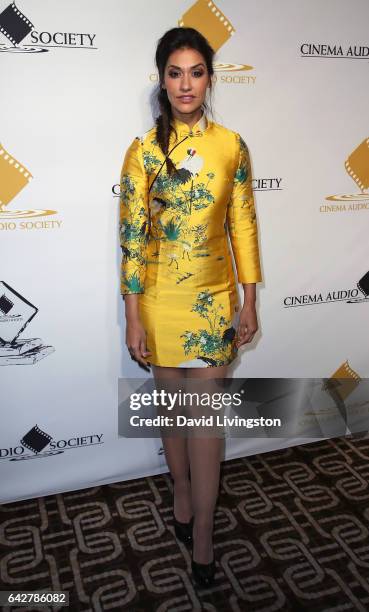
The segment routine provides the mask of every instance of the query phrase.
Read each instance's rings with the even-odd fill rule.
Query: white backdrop
[[[124,340],[124,306],[119,292],[118,183],[124,153],[132,139],[153,125],[149,102],[155,79],[154,55],[157,39],[197,4],[191,0],[112,0],[102,3],[97,0],[17,0],[16,7],[0,0],[1,123],[0,144],[0,222],[1,254],[0,325],[1,426],[0,433],[0,501],[6,502],[167,471],[159,439],[127,439],[118,437],[118,377],[149,377],[128,356]],[[235,31],[218,49],[213,119],[240,133],[250,147],[264,282],[257,285],[260,330],[252,345],[243,350],[231,373],[237,377],[322,377],[347,376],[357,380],[369,376],[368,276],[369,154],[368,3],[364,0],[332,0],[272,1],[218,0],[214,9],[222,12]],[[227,439],[226,459],[301,443],[303,439],[258,439]],[[16,48],[9,37],[20,39]]]

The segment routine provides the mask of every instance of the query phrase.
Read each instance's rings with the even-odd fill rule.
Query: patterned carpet
[[[207,590],[194,588],[190,572],[190,551],[174,538],[170,517],[172,508],[172,483],[168,474],[93,488],[0,506],[1,590],[46,588],[70,591],[70,611],[126,610],[130,612],[248,611],[263,612],[280,610],[326,612],[369,610],[369,439],[345,437],[271,452],[222,463],[221,484],[216,513],[214,538],[217,572],[214,586]],[[3,610],[22,610],[26,608],[12,607]],[[45,610],[52,608],[27,608]]]

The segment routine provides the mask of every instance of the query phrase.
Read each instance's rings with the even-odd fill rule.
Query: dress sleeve
[[[259,256],[258,231],[252,187],[252,179],[250,158],[248,148],[241,136],[237,132],[237,166],[233,181],[232,193],[227,208],[227,224],[236,265],[239,283],[254,283],[262,281],[262,277]]]
[[[144,293],[144,284],[147,261],[146,257],[149,234],[148,181],[143,162],[142,146],[140,137],[136,137],[127,150],[125,156],[121,172],[120,189],[120,205],[119,228],[120,245],[122,250],[120,282],[120,291],[122,295],[136,293]]]

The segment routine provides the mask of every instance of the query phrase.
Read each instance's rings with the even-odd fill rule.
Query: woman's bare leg
[[[213,532],[214,512],[219,488],[220,466],[224,440],[220,438],[190,437],[188,439],[188,449],[190,462],[192,506],[195,515],[193,534],[193,557],[196,562],[206,564],[211,562],[213,558],[212,533]],[[218,366],[220,367],[192,368],[186,369],[187,377],[192,378],[205,378],[209,379],[226,377],[227,366]]]
[[[163,445],[166,459],[174,484],[174,514],[176,519],[181,522],[188,522],[193,515],[191,497],[191,487],[189,477],[189,461],[186,437],[162,437]],[[165,379],[176,379],[185,381],[185,373],[183,368],[167,367],[152,365],[154,380],[159,381]]]

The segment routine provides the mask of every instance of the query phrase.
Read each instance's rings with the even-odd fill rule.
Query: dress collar
[[[171,119],[171,123],[175,128],[179,136],[184,136],[188,135],[197,136],[202,136],[204,131],[208,126],[209,122],[204,111],[196,124],[190,129],[188,125],[184,122],[174,117]]]

